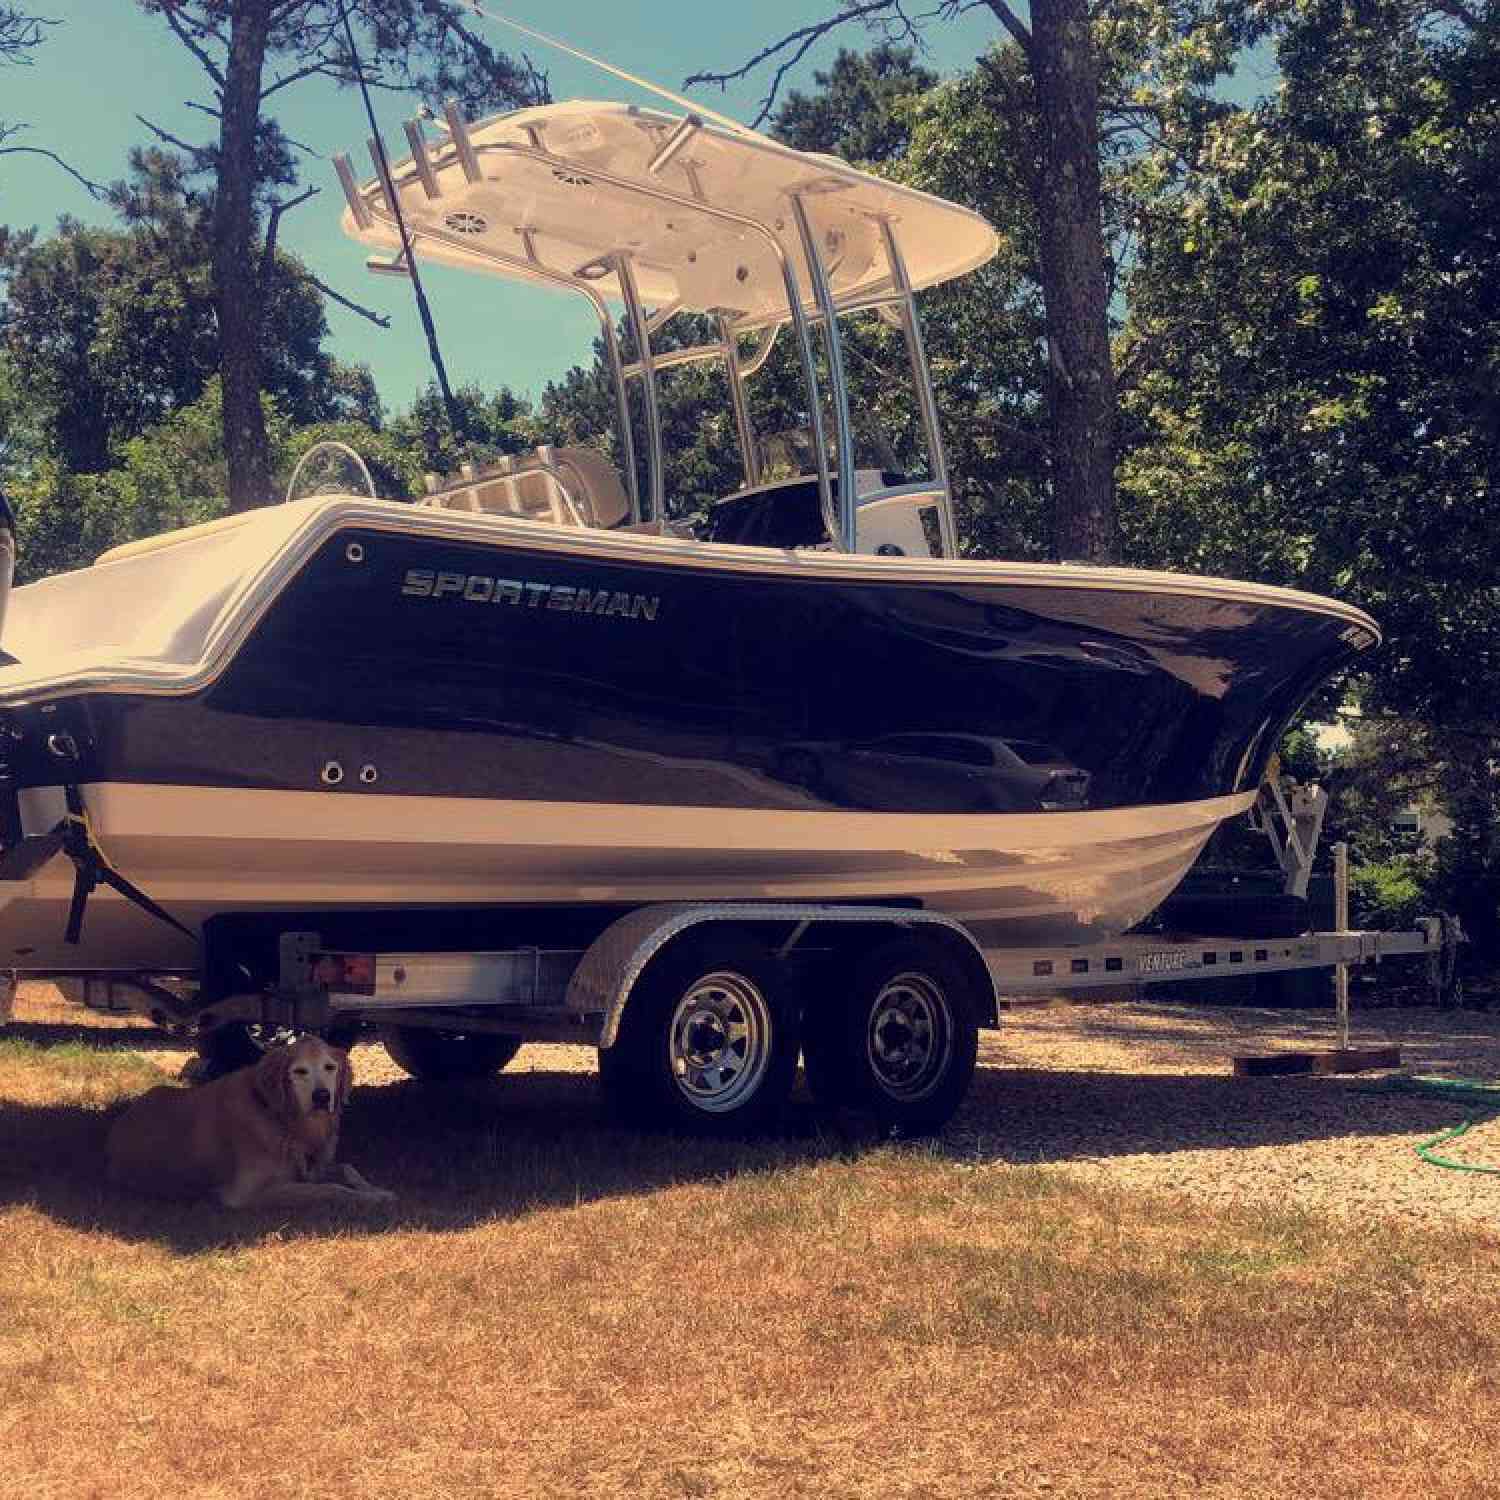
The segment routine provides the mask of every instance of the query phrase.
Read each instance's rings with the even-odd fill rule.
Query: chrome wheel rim
[[[694,1107],[707,1113],[724,1114],[741,1107],[758,1091],[771,1059],[772,1020],[769,1005],[758,987],[743,974],[721,970],[698,979],[678,1003],[672,1016],[668,1041],[670,1070],[678,1091]]]
[[[954,1029],[949,1004],[942,988],[928,975],[912,972],[891,977],[880,990],[870,1008],[866,1039],[866,1057],[875,1083],[892,1100],[915,1101],[924,1098],[936,1088],[946,1074],[954,1050]]]

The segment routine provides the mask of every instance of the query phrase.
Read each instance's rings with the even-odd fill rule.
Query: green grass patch
[[[44,1044],[22,1039],[0,1039],[0,1067],[8,1065],[46,1070],[60,1082],[86,1077],[135,1077],[156,1082],[162,1081],[167,1075],[147,1059],[135,1052],[95,1047],[76,1041]]]

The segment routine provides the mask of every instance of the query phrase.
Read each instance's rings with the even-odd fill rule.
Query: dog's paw
[[[179,1080],[189,1085],[197,1085],[211,1081],[214,1075],[212,1067],[208,1059],[200,1056],[194,1056],[184,1063],[176,1076]]]
[[[367,1185],[361,1192],[362,1200],[373,1206],[395,1204],[398,1200],[398,1195],[392,1191]]]

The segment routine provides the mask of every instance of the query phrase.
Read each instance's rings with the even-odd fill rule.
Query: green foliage
[[[116,464],[120,445],[199,399],[218,368],[220,353],[207,232],[169,159],[139,155],[132,225],[122,231],[91,228],[65,218],[53,237],[0,236],[0,273],[5,285],[0,310],[0,343],[7,383],[29,392],[27,419],[45,451],[70,473],[99,473]],[[368,370],[343,366],[321,347],[327,331],[321,295],[294,257],[278,252],[267,275],[263,360],[264,389],[293,421],[307,423],[351,416],[379,420],[379,405]]]
[[[44,450],[44,435],[41,424],[41,414],[30,393],[17,375],[13,363],[0,347],[0,488],[25,471],[41,457]]]
[[[503,386],[494,396],[488,396],[475,384],[466,385],[453,392],[463,429],[461,437],[453,432],[436,382],[432,382],[418,395],[410,410],[394,418],[388,427],[390,443],[416,462],[415,478],[409,490],[420,494],[422,472],[455,473],[462,462],[489,462],[504,455],[522,452],[544,441],[532,417],[530,403]]]
[[[939,79],[929,70],[915,63],[913,50],[883,43],[862,56],[841,48],[830,70],[814,72],[818,92],[808,95],[797,89],[789,91],[773,118],[771,134],[798,150],[831,154],[851,162],[870,164],[895,161],[907,151],[910,135],[908,118],[903,106],[906,100],[933,87]]]
[[[379,497],[387,499],[411,499],[424,493],[422,478],[424,453],[408,442],[404,443],[391,431],[383,431],[357,419],[319,423],[294,429],[276,448],[277,493],[282,496],[299,459],[320,442],[340,442],[353,449],[367,466]]]
[[[1418,916],[1431,913],[1432,858],[1421,854],[1395,855],[1385,860],[1350,867],[1350,920],[1357,929],[1410,929]]]
[[[216,378],[197,402],[117,447],[117,465],[101,473],[72,473],[50,455],[11,487],[18,525],[17,581],[22,584],[55,572],[86,566],[108,548],[145,536],[215,518],[224,513],[225,467],[222,454],[220,396]]]
[[[966,550],[978,555],[1043,558],[1051,554],[1050,423],[1047,406],[1046,315],[1041,289],[1035,212],[1024,165],[1029,159],[1028,134],[1034,127],[1020,55],[1008,46],[989,53],[973,71],[906,103],[912,146],[895,175],[908,184],[973,208],[1003,230],[998,256],[974,274],[921,295],[926,343]]]
[[[1370,607],[1385,627],[1389,644],[1369,662],[1368,707],[1437,723],[1493,726],[1500,685],[1500,535],[1492,523],[1500,450],[1500,260],[1491,227],[1500,219],[1500,75],[1492,25],[1471,30],[1408,0],[1383,0],[1356,11],[1320,2],[1287,7],[1276,29],[1284,83],[1277,97],[1253,109],[1227,112],[1203,130],[1190,179],[1169,179],[1143,204],[1141,254],[1131,278],[1125,365],[1138,372],[1124,402],[1135,433],[1120,472],[1124,526],[1134,559],[1259,578],[1333,593]]]

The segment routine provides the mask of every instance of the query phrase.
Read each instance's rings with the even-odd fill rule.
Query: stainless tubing
[[[884,218],[879,221],[894,286],[900,294],[899,310],[927,445],[934,484],[941,488],[943,499],[938,509],[939,526],[944,556],[956,558],[959,554],[950,482],[928,362],[915,305],[915,298],[891,222]]]
[[[856,549],[856,521],[857,503],[853,438],[838,322],[838,312],[810,220],[801,195],[795,194],[791,201],[816,299],[824,319],[838,443],[839,490],[838,501],[838,528],[830,533],[841,550],[853,553]],[[821,453],[824,447],[820,409],[816,406],[815,434]]]

